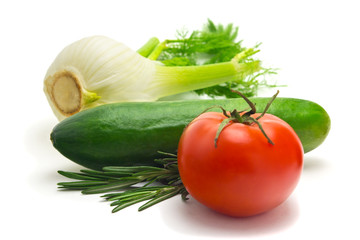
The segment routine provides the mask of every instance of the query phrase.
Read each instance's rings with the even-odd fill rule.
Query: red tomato
[[[303,168],[303,150],[302,145],[296,133],[287,123],[275,116],[266,114],[258,120],[266,134],[274,144],[273,146],[261,131],[258,125],[254,123],[249,125],[230,121],[221,132],[215,148],[214,140],[220,124],[226,117],[222,113],[212,112],[207,112],[194,119],[183,132],[178,146],[178,165],[181,178],[189,194],[201,203],[214,210],[232,216],[242,217],[259,214],[274,208],[286,200],[296,187]],[[256,118],[260,114],[253,114],[252,117]]]

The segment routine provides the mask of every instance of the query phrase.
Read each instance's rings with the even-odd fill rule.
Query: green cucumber
[[[100,106],[80,112],[62,121],[55,126],[51,134],[51,140],[55,148],[67,158],[85,167],[93,169],[101,169],[105,166],[154,165],[154,159],[161,156],[158,151],[176,153],[178,142],[184,128],[192,120],[206,109],[212,106],[221,106],[228,110],[244,110],[249,108],[246,102],[241,98],[231,99],[171,101],[114,103]],[[272,104],[268,112],[281,118],[290,124],[298,135],[303,145],[305,153],[317,148],[325,139],[330,129],[330,118],[326,111],[319,105],[311,101],[289,98],[277,98]],[[262,112],[270,98],[249,98],[256,104],[257,112]],[[220,111],[216,108],[211,111]]]

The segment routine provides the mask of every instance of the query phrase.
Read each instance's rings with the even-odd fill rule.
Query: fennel
[[[230,51],[232,56],[226,53],[227,57],[203,64],[174,64],[174,61],[183,61],[178,57],[170,56],[168,52],[178,48],[179,43],[190,42],[187,40],[165,40],[161,44],[157,38],[152,38],[141,48],[137,52],[114,40],[104,36],[93,36],[81,39],[69,45],[62,50],[50,66],[45,76],[44,85],[45,94],[52,109],[57,118],[61,120],[85,109],[109,103],[128,101],[155,101],[161,98],[185,92],[204,89],[223,83],[227,86],[246,84],[246,78],[254,78],[264,71],[259,60],[255,60],[251,57],[260,50],[253,48],[241,48],[238,43],[233,44],[236,34],[231,32],[230,45],[234,45],[230,50],[225,47],[217,48],[217,51]],[[192,37],[190,46],[197,46],[196,50],[201,46],[211,46],[206,42],[201,42],[199,37]],[[258,82],[249,80],[245,87],[249,89]],[[194,56],[194,48],[182,50]],[[214,46],[210,52],[216,52]]]

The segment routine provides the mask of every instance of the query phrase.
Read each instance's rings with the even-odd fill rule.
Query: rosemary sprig
[[[75,172],[57,171],[61,175],[78,181],[66,182],[57,183],[60,189],[75,190],[80,190],[84,194],[88,194],[109,193],[102,196],[105,200],[112,202],[110,206],[115,206],[112,212],[116,212],[127,207],[143,201],[148,201],[137,210],[141,211],[181,193],[183,199],[187,200],[186,196],[189,195],[181,181],[178,168],[176,155],[165,153],[161,153],[167,156],[161,159],[157,159],[154,161],[163,167],[143,166],[136,166],[126,167],[120,166],[104,167],[102,171],[98,171],[86,169],[80,170],[79,174]],[[152,184],[157,186],[149,186]]]

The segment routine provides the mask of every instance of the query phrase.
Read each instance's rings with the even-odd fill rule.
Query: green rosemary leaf
[[[178,172],[178,165],[176,164],[170,164],[167,166],[168,170],[175,172]]]
[[[97,186],[95,187],[104,185],[108,183],[107,181],[103,181],[89,180],[83,180],[85,181],[67,182],[62,182],[58,183],[59,186],[63,188],[76,189],[82,189]]]
[[[82,191],[83,194],[94,194],[103,193],[116,190],[116,191],[119,190],[126,188],[141,182],[143,180],[138,178],[132,178],[134,179],[129,179],[116,181],[105,185],[96,186],[88,188]]]
[[[125,192],[118,194],[116,194],[110,197],[106,197],[104,198],[108,201],[116,201],[120,200],[124,201],[124,200],[136,197],[143,195],[144,195],[144,192],[134,192],[128,193],[126,190]]]
[[[178,162],[177,161],[177,159],[167,158],[165,159],[155,159],[154,162],[158,163],[156,164],[166,165],[174,163]]]
[[[152,206],[170,198],[178,194],[180,190],[176,188],[175,190],[171,191],[168,193],[158,195],[151,200],[146,203],[139,208],[138,211],[142,211]]]
[[[114,206],[128,203],[129,202],[137,201],[139,199],[144,199],[142,198],[147,197],[147,199],[150,199],[156,195],[156,191],[154,192],[145,192],[137,193],[137,195],[124,197],[112,202],[110,205],[110,206]]]
[[[170,172],[169,171],[169,170],[164,168],[160,168],[155,170],[149,171],[137,172],[131,175],[135,177],[136,176],[156,176],[163,175]]]
[[[140,202],[145,201],[152,198],[153,196],[153,194],[147,194],[149,195],[145,195],[139,198],[134,199],[131,201],[130,201],[123,203],[120,204],[112,210],[112,214],[113,213],[117,212],[125,208]]]
[[[166,184],[171,185],[177,185],[182,184],[182,181],[180,177],[177,177],[173,179],[169,178],[168,181],[168,183]]]
[[[186,201],[190,199],[187,197],[189,194],[185,188],[181,190],[180,193],[183,201]]]
[[[163,152],[161,151],[156,151],[160,154],[174,158],[176,160],[177,159],[177,155],[172,153]],[[168,158],[164,158],[162,159],[166,159]]]
[[[155,182],[161,178],[161,176],[159,176],[152,179],[147,180],[149,181],[142,187],[147,187]]]
[[[69,178],[79,180],[99,180],[99,178],[97,177],[90,176],[86,174],[72,172],[62,171],[59,170],[58,173],[63,176]]]
[[[110,166],[108,167],[104,167],[103,170],[105,172],[109,172],[130,173],[134,173],[146,171],[162,170],[163,168],[156,167],[150,166],[133,166],[129,167],[115,166]]]
[[[108,172],[103,171],[99,171],[86,169],[82,169],[81,172],[88,175],[89,176],[95,177],[103,179],[115,179],[115,180],[120,178],[123,177],[127,176],[131,176],[131,173],[112,172],[108,171]]]
[[[138,187],[119,193],[111,193],[100,196],[102,197],[109,201],[120,200],[118,199],[126,198],[130,196],[134,196],[139,195],[146,193],[152,192],[154,193],[163,188],[165,186],[153,186],[149,187]]]

